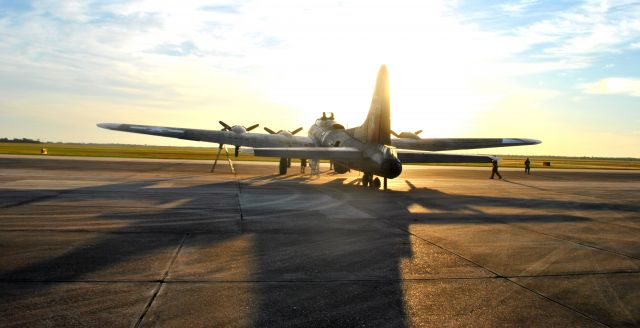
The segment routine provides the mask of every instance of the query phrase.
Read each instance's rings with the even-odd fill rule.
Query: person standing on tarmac
[[[303,158],[302,160],[301,158],[301,173],[303,174],[305,173],[307,164],[307,160]]]
[[[530,174],[530,165],[531,163],[529,158],[526,158],[525,163],[524,161],[525,168],[525,172],[526,174]]]
[[[498,161],[496,160],[492,160],[492,173],[490,179],[494,179],[494,175],[497,175],[499,179],[502,179],[502,177],[500,173],[498,171]]]

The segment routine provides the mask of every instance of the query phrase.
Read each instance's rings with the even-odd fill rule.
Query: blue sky
[[[204,145],[177,140],[113,132],[95,128],[97,121],[218,129],[217,120],[246,125],[260,123],[273,129],[307,128],[322,111],[334,111],[338,119],[349,126],[359,125],[366,114],[378,66],[384,63],[390,68],[393,126],[394,130],[424,130],[424,137],[526,137],[544,140],[542,145],[499,151],[505,153],[593,156],[640,156],[640,3],[632,1],[398,1],[170,1],[0,1],[0,129],[2,137],[25,137],[56,141],[135,143],[169,145]]]

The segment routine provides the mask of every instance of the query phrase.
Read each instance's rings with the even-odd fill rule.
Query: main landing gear
[[[365,187],[370,187],[376,189],[380,189],[381,185],[381,179],[377,177],[373,178],[373,174],[369,173],[364,173],[364,174],[362,178],[362,185]],[[384,190],[387,190],[387,178],[383,178],[384,180]]]
[[[289,166],[289,160],[286,158],[280,158],[279,170],[279,174],[281,175],[285,175],[287,173],[287,169]]]

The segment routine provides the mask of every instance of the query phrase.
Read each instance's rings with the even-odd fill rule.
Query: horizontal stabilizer
[[[284,147],[280,148],[254,148],[254,153],[256,156],[275,157],[294,158],[317,159],[344,161],[355,160],[362,159],[363,155],[361,150],[355,148],[341,147]]]
[[[403,163],[489,163],[493,160],[497,160],[500,158],[497,157],[482,155],[447,154],[430,152],[405,150],[397,150],[399,160]]]

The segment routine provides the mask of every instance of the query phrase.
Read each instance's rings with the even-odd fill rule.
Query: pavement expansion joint
[[[27,229],[23,228],[18,228],[14,229],[10,228],[0,228],[0,232],[28,232],[39,233],[43,232],[58,233],[91,233],[109,235],[126,235],[130,234],[139,235],[184,235],[186,232],[158,231],[130,230],[118,230],[96,229],[82,229],[68,228],[52,229],[48,228],[44,229],[32,228]],[[221,233],[210,232],[190,232],[190,234],[219,235]]]
[[[163,285],[180,252],[183,247],[186,240],[190,234],[186,233],[182,239],[180,244],[176,250],[167,268],[158,284],[154,289],[151,297],[149,301],[145,306],[139,318],[134,327],[141,327],[143,321],[146,315],[156,299]]]
[[[501,275],[494,271],[490,269],[475,262],[474,261],[436,243],[428,240],[413,233],[403,228],[401,228],[395,225],[388,220],[385,221],[391,224],[390,225],[394,226],[398,229],[410,235],[431,245],[441,249],[472,264],[473,265],[483,269],[491,273],[496,277],[500,277]]]
[[[0,209],[4,209],[13,208],[21,206],[35,203],[41,201],[57,197],[63,194],[69,192],[67,191],[60,191],[53,195],[47,195],[39,197],[33,198],[15,203],[2,206],[0,206]]]
[[[550,274],[528,275],[513,275],[504,278],[534,278],[557,277],[563,277],[582,276],[605,275],[631,274],[640,274],[640,270],[631,270],[627,271],[620,271],[598,272],[587,272],[565,273]]]
[[[146,280],[124,279],[120,280],[116,279],[109,280],[101,279],[97,279],[41,280],[7,279],[0,279],[0,283],[35,283],[39,284],[44,283],[122,283],[146,284],[150,283],[167,284],[195,284],[199,283],[220,284],[236,283],[245,284],[259,284],[263,283],[268,284],[272,283],[285,284],[296,284],[351,283],[379,283],[412,282],[449,281],[476,280],[505,280],[527,278],[571,277],[578,276],[592,276],[630,274],[640,274],[640,271],[617,271],[613,272],[595,272],[573,273],[544,274],[536,275],[519,275],[507,276],[499,275],[487,277],[436,277],[414,278],[387,279],[383,278],[377,279],[308,279],[290,280],[282,279],[240,280],[200,279],[158,279]]]
[[[607,327],[611,327],[610,326],[599,320],[590,316],[587,314],[573,307],[551,298],[543,294],[525,286],[511,279],[507,278],[506,280],[538,296],[556,304],[585,318]]]

